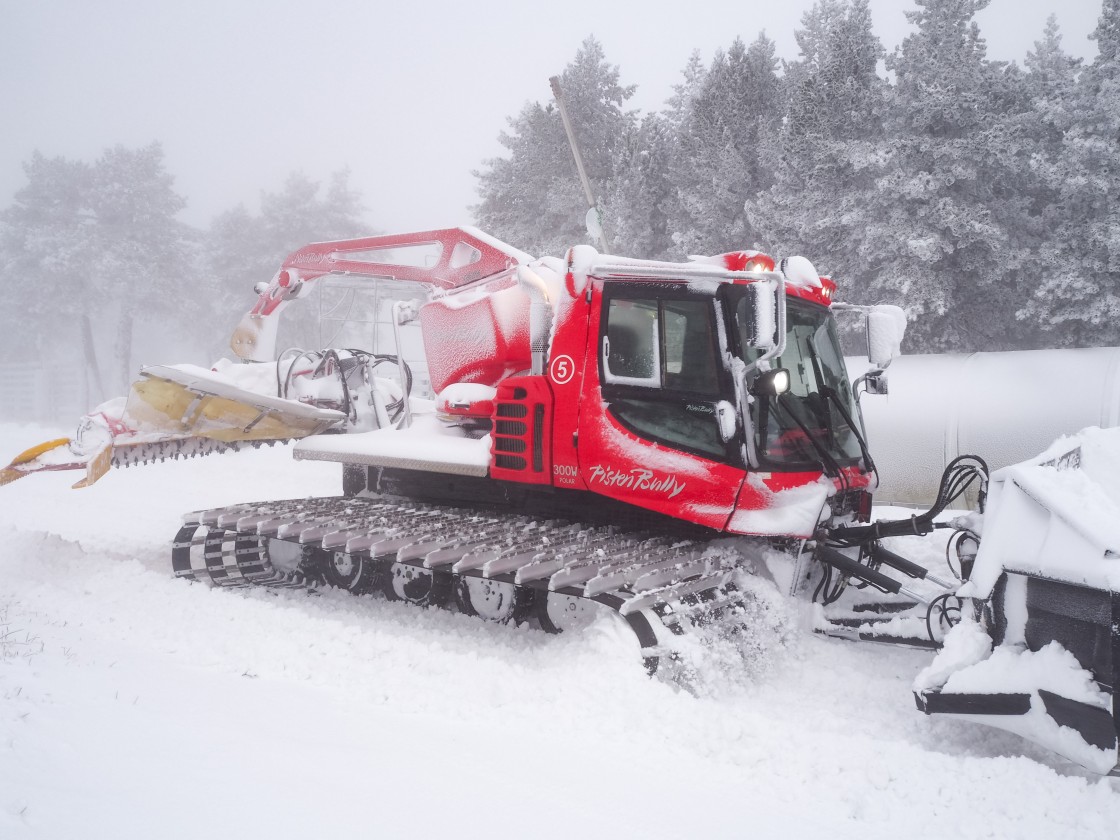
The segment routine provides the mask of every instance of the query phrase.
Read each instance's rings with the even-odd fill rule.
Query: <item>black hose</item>
[[[944,471],[934,505],[925,513],[914,515],[907,519],[875,522],[868,525],[838,527],[831,530],[828,535],[830,541],[842,546],[853,546],[888,537],[913,535],[922,536],[929,534],[937,527],[946,527],[935,524],[935,518],[971,487],[976,481],[980,482],[978,503],[979,511],[983,512],[986,502],[988,478],[988,468],[983,459],[972,455],[963,455],[953,460]]]
[[[926,614],[926,621],[927,633],[931,641],[939,641],[933,630],[933,613],[938,612],[937,618],[939,627],[944,624],[951,628],[960,622],[962,616],[961,599],[952,593],[946,593],[939,596],[929,603]]]

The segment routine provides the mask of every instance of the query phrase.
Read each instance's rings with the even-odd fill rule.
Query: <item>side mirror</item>
[[[588,209],[585,218],[585,228],[592,241],[598,244],[603,245],[604,234],[603,230],[601,213],[597,206]]]
[[[761,373],[755,380],[750,389],[750,393],[754,396],[777,396],[789,390],[790,380],[790,375],[788,370],[784,368],[779,368]]]
[[[900,307],[892,305],[877,305],[870,308],[867,315],[868,358],[874,367],[880,369],[886,368],[894,358],[901,354],[901,344],[906,330],[906,314]]]
[[[874,370],[862,377],[866,388],[866,393],[875,396],[883,396],[888,395],[889,391],[887,375],[885,371],[881,370]]]
[[[777,294],[777,283],[760,280],[749,284],[746,288],[743,299],[739,300],[736,318],[743,332],[744,341],[747,347],[770,352],[780,343],[783,337],[778,332],[778,326],[781,316],[780,309],[784,304]]]

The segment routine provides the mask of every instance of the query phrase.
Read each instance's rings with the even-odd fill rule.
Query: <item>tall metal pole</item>
[[[604,251],[609,252],[610,247],[605,229],[602,224],[602,215],[597,206],[585,168],[579,145],[572,127],[561,88],[559,76],[554,76],[549,79],[552,90],[557,103],[570,147],[572,151],[583,190],[589,207],[596,215],[598,222],[600,243]]]

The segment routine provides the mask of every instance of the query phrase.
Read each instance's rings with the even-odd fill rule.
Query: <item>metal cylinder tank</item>
[[[1038,455],[1057,438],[1089,426],[1110,427],[1120,425],[1120,347],[938,355],[898,356],[886,371],[890,390],[886,396],[862,395],[861,405],[868,431],[869,443],[882,482],[875,498],[878,503],[928,505],[934,500],[943,469],[957,455],[974,454],[984,458],[992,470]],[[848,360],[853,378],[867,368],[866,360]]]

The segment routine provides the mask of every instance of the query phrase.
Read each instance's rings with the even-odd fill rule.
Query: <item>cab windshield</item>
[[[790,374],[789,390],[780,395],[753,397],[750,411],[759,461],[763,466],[823,468],[829,473],[829,460],[840,466],[854,465],[861,456],[859,419],[832,318],[825,307],[788,298],[786,345],[781,356],[770,361],[771,368],[785,368]],[[750,362],[762,355],[762,351],[750,347],[756,321],[751,296],[742,293],[733,303],[740,348],[746,361]],[[757,374],[756,370],[747,383],[749,388]]]

